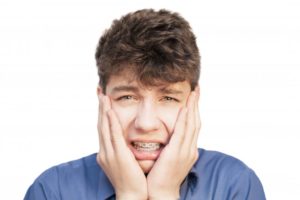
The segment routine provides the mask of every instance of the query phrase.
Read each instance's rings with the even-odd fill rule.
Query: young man
[[[164,10],[156,11],[147,9],[128,14],[119,20],[115,20],[111,26],[100,39],[96,53],[98,73],[100,79],[97,94],[99,98],[99,107],[98,128],[100,148],[98,153],[51,168],[38,177],[29,189],[25,197],[26,200],[61,199],[86,200],[103,200],[107,199],[130,200],[162,199],[167,200],[183,199],[216,200],[264,200],[265,198],[261,183],[253,171],[240,161],[230,156],[220,153],[197,148],[197,142],[200,126],[200,120],[198,107],[199,91],[198,81],[200,72],[200,58],[195,37],[188,23],[180,15]]]

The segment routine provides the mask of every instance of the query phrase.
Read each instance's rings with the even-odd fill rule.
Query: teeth
[[[133,142],[133,144],[134,148],[140,151],[154,151],[160,149],[161,145],[160,143],[154,143],[138,142]]]

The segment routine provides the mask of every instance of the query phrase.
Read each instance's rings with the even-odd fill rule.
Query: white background
[[[208,149],[218,150],[237,157],[253,168],[262,181],[268,200],[292,200],[300,198],[300,175],[299,146],[300,122],[300,3],[296,0],[257,0],[247,1],[235,0],[185,1],[124,1],[34,0],[21,1],[1,0],[0,5],[0,199],[22,199],[28,187],[40,173],[51,166],[88,155],[98,150],[98,140],[96,127],[98,106],[96,88],[98,80],[94,57],[95,48],[100,36],[113,20],[128,12],[143,8],[166,8],[181,13],[190,23],[197,37],[202,59],[202,71],[200,80],[201,90],[201,115],[203,124],[198,146]]]

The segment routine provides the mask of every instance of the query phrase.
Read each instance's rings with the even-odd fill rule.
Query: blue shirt
[[[208,151],[203,149],[199,149],[199,158],[181,185],[180,194],[180,199],[194,200],[266,200],[262,185],[255,173],[242,162],[234,157],[215,151]],[[40,175],[29,188],[23,200],[104,200],[115,199],[114,193],[114,189],[101,167],[97,164],[96,157],[96,153],[86,157],[50,168]]]

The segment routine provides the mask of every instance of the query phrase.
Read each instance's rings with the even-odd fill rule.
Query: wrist
[[[174,196],[164,197],[166,196],[158,197],[150,197],[149,200],[179,200],[180,199],[179,194],[178,196]]]
[[[143,195],[133,194],[119,194],[121,195],[116,194],[116,200],[130,200],[128,199],[133,200],[147,200],[147,196]]]
[[[180,198],[179,192],[171,193],[167,194],[164,192],[159,193],[150,195],[149,196],[149,200],[179,200]]]
[[[167,187],[161,186],[159,187],[152,187],[148,188],[148,194],[149,200],[179,200],[180,198],[180,186]]]

